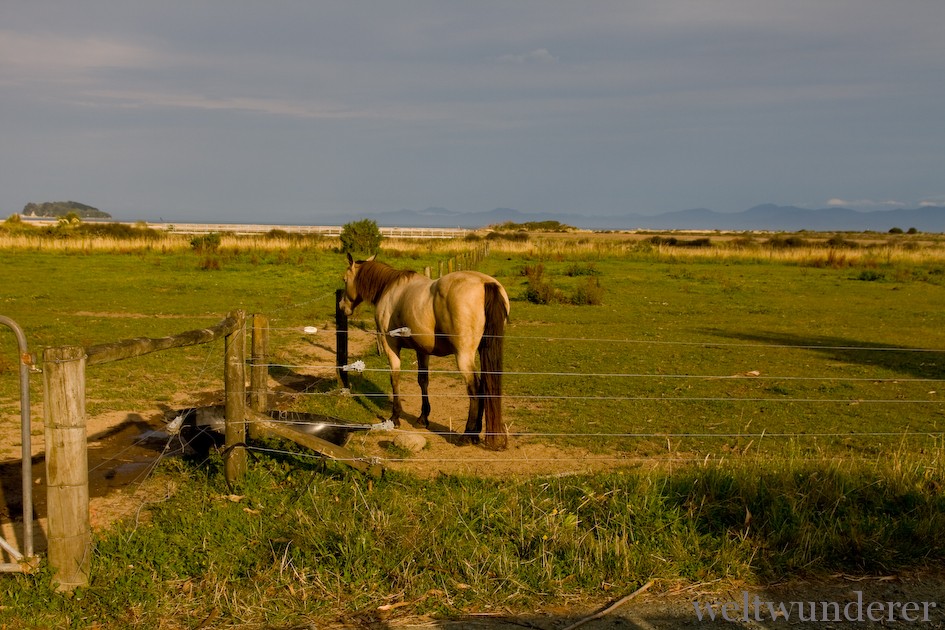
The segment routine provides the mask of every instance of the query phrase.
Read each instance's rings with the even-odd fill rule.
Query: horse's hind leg
[[[429,399],[428,389],[429,385],[429,355],[422,352],[417,352],[418,372],[418,382],[421,392],[422,403],[421,408],[421,413],[418,419],[420,426],[424,427],[428,427],[429,423],[429,417],[431,409]]]
[[[475,352],[471,353],[457,353],[457,365],[465,381],[469,402],[469,410],[464,435],[474,443],[478,443],[479,435],[482,430],[483,408],[480,398],[480,379],[475,367]]]

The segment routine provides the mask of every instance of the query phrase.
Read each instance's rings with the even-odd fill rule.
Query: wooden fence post
[[[47,491],[48,543],[47,553],[49,562],[54,571],[58,591],[68,591],[88,584],[91,549],[89,502],[85,384],[86,350],[78,345],[45,349],[43,356],[43,370]]]
[[[240,309],[229,314],[236,320],[234,330],[225,336],[225,371],[224,375],[225,417],[224,475],[227,482],[231,484],[239,480],[244,476],[247,467],[246,434],[246,397],[245,364],[246,355],[245,340],[245,312]]]
[[[341,300],[344,296],[344,289],[336,289],[335,300],[336,308],[335,312],[336,330],[336,362],[338,379],[344,388],[350,388],[350,385],[348,373],[343,368],[348,362],[348,319],[346,315],[339,305]]]
[[[250,408],[262,414],[268,414],[268,368],[269,342],[269,325],[268,318],[260,314],[254,314],[252,320],[252,337],[250,383]],[[260,435],[255,422],[251,421],[248,426],[248,431],[250,439],[257,439]]]

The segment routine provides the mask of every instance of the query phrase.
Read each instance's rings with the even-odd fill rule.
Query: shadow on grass
[[[798,335],[787,333],[774,332],[750,333],[707,329],[702,332],[718,337],[775,346],[784,346],[819,353],[834,361],[881,368],[916,378],[931,379],[945,379],[945,350],[875,343],[840,337],[817,335]]]

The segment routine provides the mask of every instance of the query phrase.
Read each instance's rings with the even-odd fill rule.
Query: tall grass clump
[[[569,277],[583,277],[583,282],[579,283],[571,294],[567,294],[562,290],[554,285],[547,278],[545,264],[539,263],[534,265],[528,264],[524,266],[521,274],[525,276],[527,285],[523,297],[528,302],[541,305],[566,304],[581,306],[591,305],[595,306],[603,303],[604,291],[598,278],[599,272],[593,267],[583,267],[573,265],[566,270],[565,275]]]

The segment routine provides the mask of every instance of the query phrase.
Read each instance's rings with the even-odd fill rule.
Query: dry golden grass
[[[643,257],[664,261],[750,261],[782,263],[821,267],[870,267],[901,264],[937,264],[945,262],[945,235],[935,234],[896,236],[877,234],[855,235],[836,244],[830,241],[831,234],[804,233],[801,245],[771,246],[779,237],[772,235],[738,235],[718,233],[674,233],[665,235],[664,241],[674,236],[679,243],[652,242],[652,233],[602,233],[575,232],[566,234],[532,234],[519,238],[487,238],[482,237],[447,239],[384,238],[382,249],[403,254],[426,254],[447,258],[467,253],[487,243],[491,252],[540,258],[590,258],[606,256]],[[4,230],[0,226],[0,248],[68,252],[124,252],[147,251],[172,252],[192,249],[195,235],[160,231],[148,237],[91,236],[79,234],[53,236],[30,230]],[[340,248],[338,237],[284,234],[243,235],[221,231],[217,250],[222,252],[315,250],[326,251]],[[695,238],[710,242],[705,246],[691,246]]]

